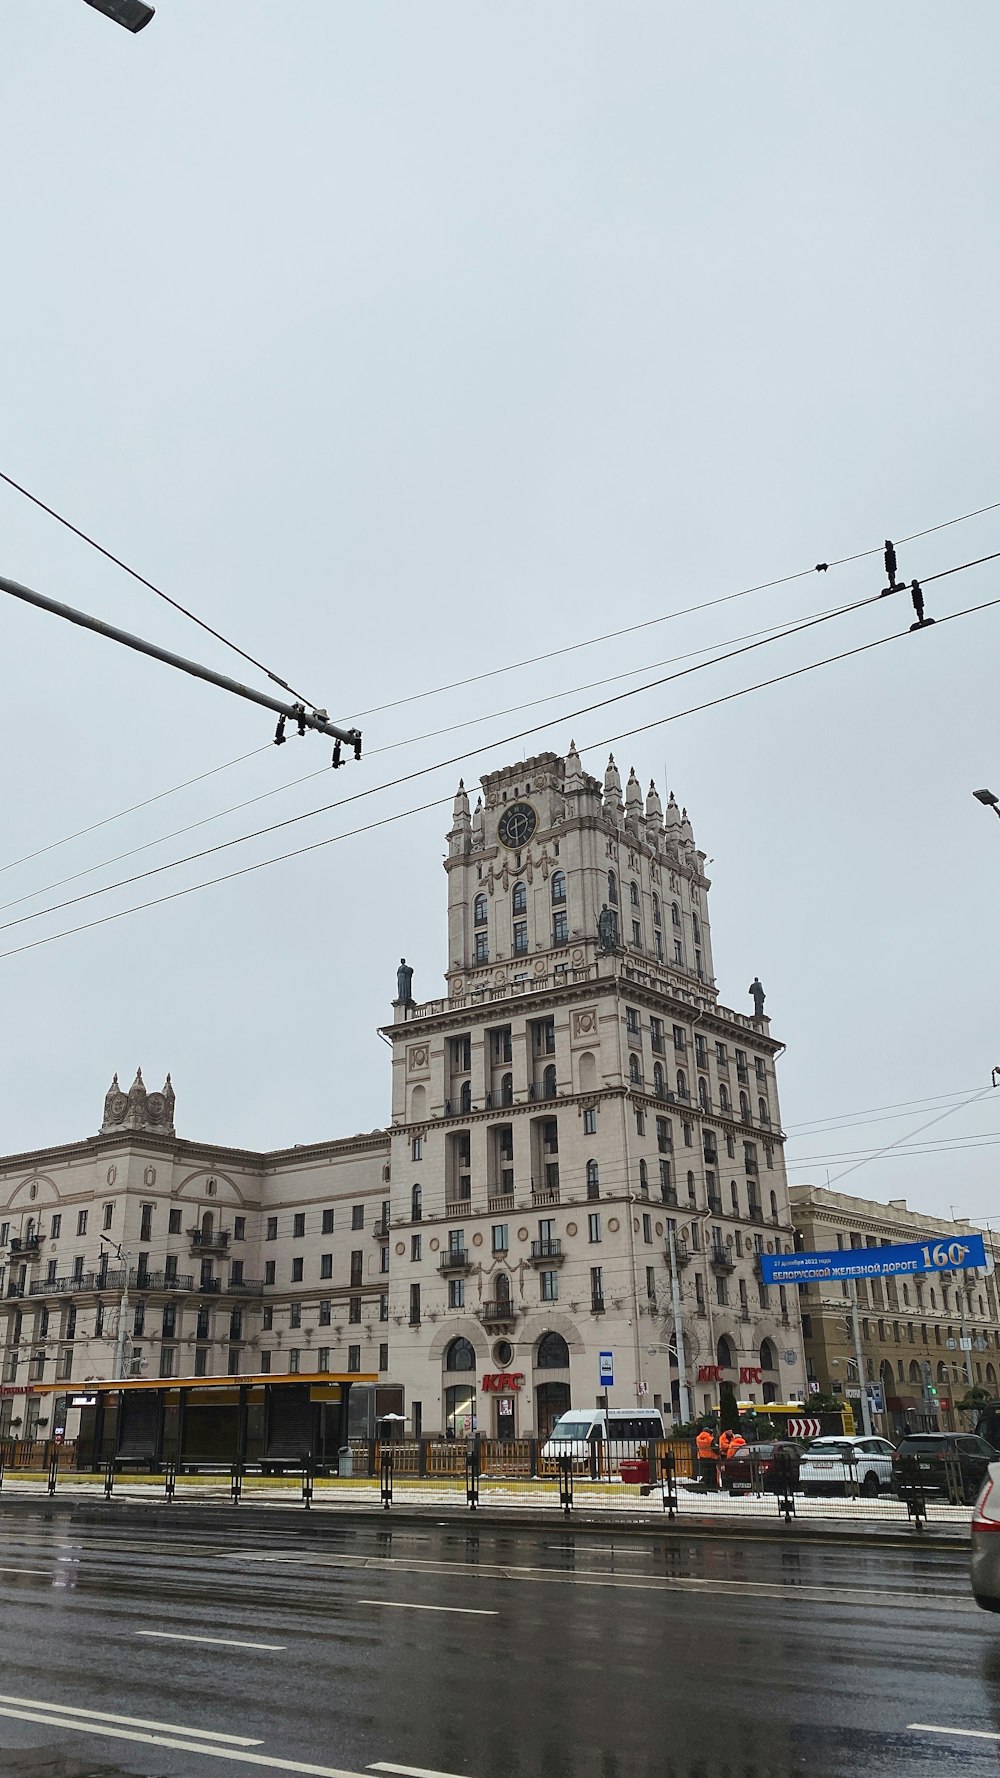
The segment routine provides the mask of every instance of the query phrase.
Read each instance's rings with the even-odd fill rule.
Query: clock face
[[[528,842],[534,833],[537,823],[537,818],[534,810],[529,803],[516,802],[505,810],[499,821],[497,833],[499,842],[508,849],[516,849]]]

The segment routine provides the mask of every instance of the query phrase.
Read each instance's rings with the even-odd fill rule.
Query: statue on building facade
[[[764,1017],[765,992],[758,977],[755,977],[748,990],[754,1002],[754,1018],[761,1021]]]
[[[606,953],[614,953],[619,949],[617,917],[614,911],[605,903],[598,918],[598,941],[600,949]]]
[[[412,989],[413,968],[407,965],[405,957],[400,959],[400,965],[397,971],[397,1001],[409,1004],[413,1002]]]

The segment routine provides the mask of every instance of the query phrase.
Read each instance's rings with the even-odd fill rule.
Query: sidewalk
[[[375,1518],[388,1529],[395,1519],[432,1518],[438,1523],[521,1525],[526,1529],[574,1525],[660,1535],[691,1534],[745,1538],[770,1537],[956,1547],[968,1543],[972,1508],[928,1501],[928,1523],[918,1531],[901,1502],[891,1499],[858,1501],[796,1496],[794,1518],[787,1525],[773,1496],[736,1497],[702,1493],[695,1487],[679,1486],[677,1516],[668,1517],[659,1488],[646,1495],[620,1485],[576,1482],[570,1514],[560,1509],[557,1486],[549,1481],[481,1481],[477,1509],[467,1506],[464,1483],[456,1480],[420,1481],[405,1478],[394,1484],[392,1507],[384,1509],[377,1480],[316,1478],[310,1515]],[[144,1518],[157,1507],[167,1515],[205,1509],[213,1515],[225,1512],[238,1520],[259,1509],[264,1517],[305,1518],[301,1478],[243,1478],[241,1504],[232,1503],[228,1476],[194,1476],[178,1478],[174,1502],[165,1499],[163,1476],[116,1475],[111,1500],[105,1499],[103,1475],[60,1476],[55,1497],[47,1496],[44,1475],[8,1474],[3,1479],[0,1508],[26,1506],[72,1511],[86,1505],[98,1508],[102,1518],[125,1508],[140,1509]]]

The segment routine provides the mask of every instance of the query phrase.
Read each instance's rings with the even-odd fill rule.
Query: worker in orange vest
[[[712,1429],[706,1425],[698,1433],[695,1441],[701,1481],[707,1489],[714,1491],[718,1489],[718,1451]]]
[[[746,1441],[738,1430],[725,1430],[719,1436],[719,1448],[721,1456],[724,1462],[731,1457],[740,1449],[745,1447]]]

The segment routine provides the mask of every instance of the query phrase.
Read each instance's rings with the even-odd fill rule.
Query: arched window
[[[902,1286],[902,1294],[904,1306],[910,1306],[910,1298],[909,1287],[904,1283]]]
[[[663,1068],[661,1063],[655,1061],[653,1069],[653,1077],[654,1093],[658,1096],[662,1098],[665,1092],[664,1073]]]
[[[566,903],[566,880],[563,872],[558,871],[553,874],[551,881],[551,900],[553,905],[561,905]]]
[[[411,1221],[419,1221],[422,1219],[422,1189],[420,1184],[414,1184],[411,1191]]]
[[[939,1361],[937,1367],[937,1379],[939,1383],[947,1381],[948,1377],[948,1369],[945,1361]]]
[[[629,1057],[629,1075],[632,1085],[639,1085],[641,1080],[641,1075],[639,1059],[635,1053],[631,1053]]]
[[[649,1193],[647,1162],[643,1159],[640,1159],[639,1166],[639,1172],[640,1192],[643,1197],[648,1197]]]
[[[542,1335],[537,1345],[535,1362],[536,1368],[554,1368],[565,1369],[570,1367],[570,1355],[567,1343],[561,1335],[550,1331]]]
[[[613,906],[617,905],[619,901],[618,884],[616,875],[614,871],[608,871],[608,903]]]
[[[747,1124],[751,1123],[750,1105],[748,1096],[745,1091],[740,1091],[740,1115],[741,1121]]]
[[[477,1367],[476,1355],[473,1346],[466,1338],[458,1337],[450,1342],[445,1352],[445,1369],[450,1372],[463,1371],[475,1371]]]
[[[992,1385],[996,1386],[996,1373],[993,1364],[988,1361],[985,1368],[986,1382]]]
[[[698,1095],[701,1108],[706,1111],[709,1110],[710,1106],[708,1083],[703,1077],[699,1077],[698,1082]]]
[[[522,880],[514,884],[512,895],[512,910],[515,915],[524,914],[527,910],[526,885]]]
[[[734,1356],[732,1344],[728,1337],[724,1335],[719,1338],[717,1343],[716,1362],[722,1368],[729,1369],[734,1367]]]
[[[922,1379],[920,1365],[914,1359],[909,1366],[909,1382],[915,1384],[919,1384]]]
[[[719,1091],[720,1105],[720,1109],[727,1113],[731,1111],[731,1101],[729,1089],[725,1083],[720,1082]]]
[[[474,902],[474,923],[478,926],[486,923],[488,918],[488,904],[486,895],[482,893],[476,895]]]
[[[201,1219],[202,1244],[207,1245],[211,1242],[213,1231],[213,1213],[207,1210],[203,1215]]]
[[[633,907],[638,907],[640,904],[640,898],[639,887],[635,880],[630,881],[630,902]]]
[[[764,1126],[769,1125],[769,1114],[767,1104],[764,1098],[760,1097],[758,1101],[758,1111],[760,1123]]]
[[[586,1182],[588,1198],[595,1198],[599,1196],[599,1164],[594,1158],[586,1163]]]
[[[684,1070],[678,1070],[676,1090],[679,1097],[685,1101],[688,1097],[688,1092],[686,1076]]]
[[[778,1222],[778,1207],[776,1193],[772,1190],[769,1197],[770,1205],[770,1212],[772,1221]]]
[[[499,1271],[495,1276],[493,1289],[494,1299],[497,1303],[510,1304],[510,1277],[505,1271]]]
[[[571,1408],[571,1390],[568,1382],[560,1381],[549,1381],[536,1385],[535,1400],[537,1422],[537,1437],[539,1442],[546,1441],[559,1418]]]
[[[760,1369],[770,1371],[777,1371],[778,1367],[777,1356],[773,1341],[766,1339],[760,1344],[759,1357]]]
[[[658,895],[654,892],[652,895],[652,905],[653,921],[655,926],[661,925],[661,918],[660,903]]]
[[[471,1112],[472,1106],[472,1095],[471,1082],[466,1080],[462,1082],[460,1090],[460,1113],[465,1114]]]
[[[513,1105],[513,1083],[512,1074],[508,1073],[502,1077],[501,1086],[501,1101],[504,1106]]]
[[[681,925],[681,919],[679,906],[676,901],[671,904],[671,917],[673,926],[679,929]]]
[[[740,1212],[739,1194],[736,1180],[731,1180],[731,1198],[733,1211],[734,1215],[739,1216]]]
[[[550,1064],[545,1067],[543,1078],[543,1095],[547,1100],[556,1098],[557,1086],[556,1069],[554,1064]]]
[[[688,1198],[690,1202],[694,1203],[696,1199],[695,1180],[693,1171],[687,1171],[687,1186]]]

